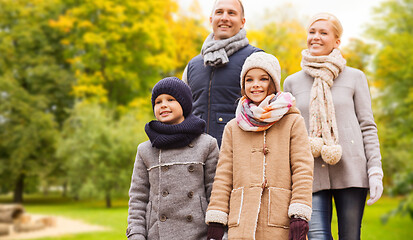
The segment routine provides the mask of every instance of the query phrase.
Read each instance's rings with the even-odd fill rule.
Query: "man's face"
[[[210,20],[214,34],[214,40],[221,40],[229,38],[235,35],[243,28],[245,23],[245,19],[242,14],[242,9],[240,4],[238,0],[218,0],[215,5]]]

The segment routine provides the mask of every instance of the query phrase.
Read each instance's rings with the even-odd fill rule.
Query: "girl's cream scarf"
[[[333,85],[334,79],[338,77],[339,73],[342,72],[346,64],[346,60],[342,57],[341,53],[338,49],[334,49],[329,55],[321,56],[312,56],[307,49],[301,52],[303,57],[302,59],[301,66],[306,73],[314,78],[314,80],[311,91],[311,97],[309,107],[309,132],[312,151],[314,157],[319,157],[320,155],[325,162],[333,165],[337,163],[341,158],[342,151],[341,147],[338,143],[338,132],[333,101],[330,89]]]

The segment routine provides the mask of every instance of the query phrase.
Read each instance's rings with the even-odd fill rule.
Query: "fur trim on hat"
[[[278,59],[274,56],[270,54],[263,52],[255,52],[248,57],[244,62],[240,76],[240,85],[243,90],[244,86],[244,78],[248,71],[254,68],[258,68],[262,69],[268,73],[272,79],[274,83],[276,88],[276,93],[281,91],[280,85],[281,75],[281,68]]]

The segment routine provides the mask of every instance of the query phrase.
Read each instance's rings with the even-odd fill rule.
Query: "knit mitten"
[[[222,240],[222,238],[224,234],[224,225],[220,223],[210,222],[207,229],[207,240]]]
[[[373,204],[378,200],[379,200],[383,192],[383,182],[382,184],[383,173],[381,169],[378,171],[371,173],[371,171],[369,171],[369,182],[370,198],[367,202],[368,205],[372,205]]]
[[[290,219],[290,225],[289,236],[289,240],[306,240],[306,236],[308,232],[309,228],[309,226],[308,222],[302,219],[293,217],[293,218]]]

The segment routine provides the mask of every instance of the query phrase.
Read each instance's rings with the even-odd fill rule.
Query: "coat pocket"
[[[235,227],[239,225],[240,221],[241,213],[243,202],[244,188],[239,188],[241,189],[236,189],[232,190],[230,198],[230,206],[228,220],[228,227]]]
[[[288,210],[290,203],[292,193],[289,189],[275,188],[271,187],[269,190],[269,206],[268,225],[277,227],[288,228],[290,220],[288,216]]]

